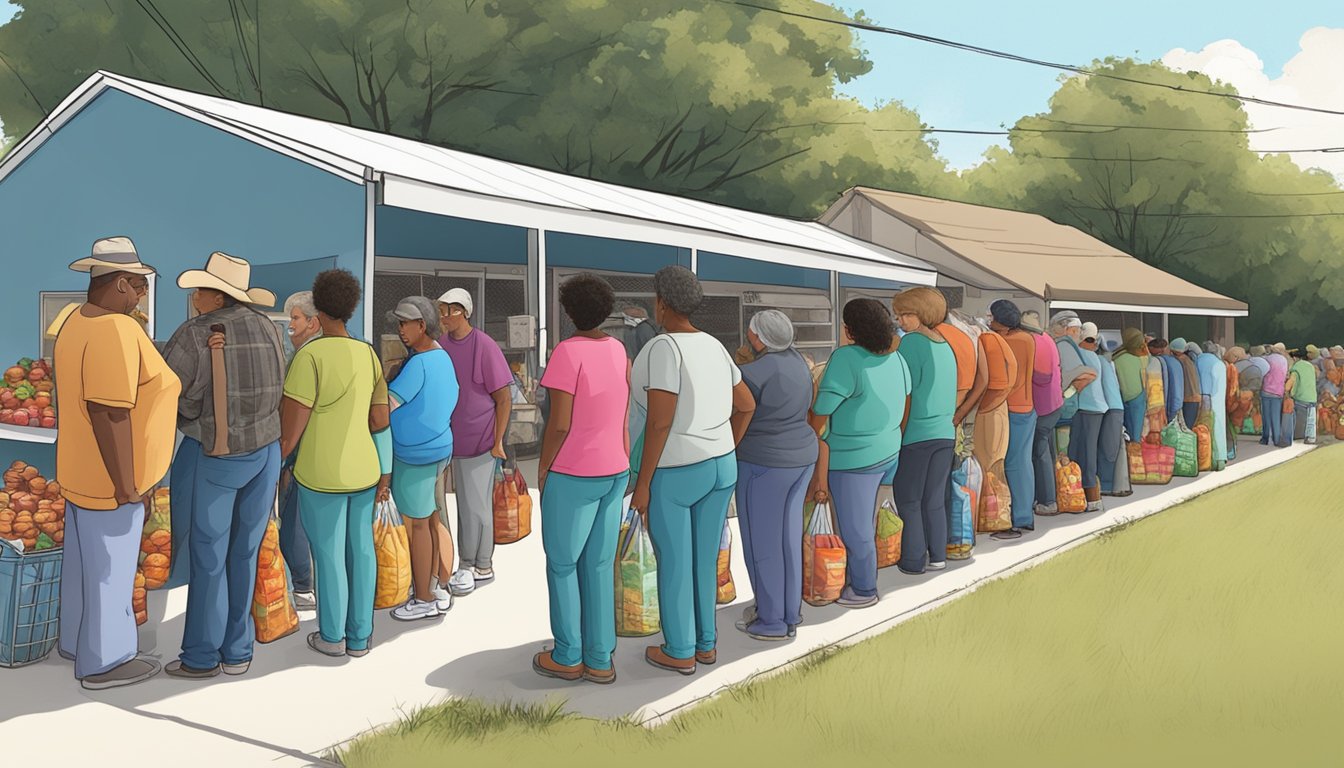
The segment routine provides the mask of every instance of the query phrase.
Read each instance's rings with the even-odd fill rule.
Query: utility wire
[[[50,115],[49,111],[37,96],[17,69],[0,52],[0,59],[13,74],[20,83],[29,96],[44,114],[44,119]]]
[[[188,62],[221,97],[228,97],[226,91],[190,49],[186,43],[154,4],[153,0],[136,0],[137,4],[145,13],[160,29]]]
[[[1122,212],[1125,217],[1132,216],[1151,218],[1224,219],[1268,219],[1291,218],[1317,218],[1344,217],[1344,211],[1292,213],[1263,213],[1245,214],[1211,213],[1145,212],[1126,210]],[[1109,213],[1115,213],[1116,209],[1082,205],[1070,205],[1071,208]]]
[[[1241,102],[1325,114],[1344,116],[1344,111],[1306,105],[1287,103],[1236,94],[1196,89],[1144,80],[1111,73],[1088,69],[1080,66],[1049,61],[898,29],[859,22],[847,19],[838,20],[766,6],[740,0],[716,0],[721,3],[768,12],[790,17],[843,26],[859,30],[892,35],[988,56],[1072,73],[1185,93],[1231,99]]]

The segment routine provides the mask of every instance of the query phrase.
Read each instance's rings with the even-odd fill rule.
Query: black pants
[[[1183,418],[1187,427],[1193,429],[1199,414],[1200,406],[1200,402],[1190,403],[1188,402],[1183,404],[1182,411]],[[1132,438],[1136,437],[1131,435]]]
[[[902,446],[893,489],[898,514],[903,522],[902,548],[899,566],[906,571],[923,572],[928,562],[941,562],[945,561],[948,538],[946,503],[954,454],[954,440],[930,440]]]
[[[1047,506],[1056,503],[1055,461],[1058,453],[1055,436],[1055,431],[1062,409],[1057,409],[1052,413],[1038,416],[1037,424],[1032,448],[1035,479],[1035,499],[1038,504]]]
[[[1078,464],[1081,471],[1082,484],[1085,489],[1098,487],[1098,458],[1101,428],[1104,420],[1104,414],[1084,411],[1080,411],[1073,417],[1068,451],[1070,460]]]

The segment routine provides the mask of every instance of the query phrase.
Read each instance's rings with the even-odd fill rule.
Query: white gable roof
[[[379,180],[383,204],[446,215],[537,228],[723,252],[735,256],[928,285],[935,283],[935,269],[922,261],[851,237],[811,221],[800,221],[562,174],[396,137],[100,72],[86,80],[0,164],[0,180],[68,119],[104,90],[116,89],[288,155],[356,183]]]

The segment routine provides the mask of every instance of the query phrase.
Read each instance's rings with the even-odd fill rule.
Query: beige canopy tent
[[[964,291],[964,307],[980,313],[996,298],[1012,298],[1027,307],[1050,312],[1065,309],[1158,316],[1193,315],[1210,318],[1210,337],[1231,342],[1233,318],[1247,315],[1247,304],[1205,289],[1147,264],[1079,230],[1034,214],[868,188],[858,187],[848,191],[819,218],[823,224],[855,237],[909,254],[938,267],[940,286]]]

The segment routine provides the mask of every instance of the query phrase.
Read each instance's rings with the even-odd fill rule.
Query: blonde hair
[[[895,295],[892,300],[892,310],[897,315],[914,313],[925,327],[931,328],[940,324],[946,320],[948,310],[945,296],[937,289],[926,286],[916,286]]]

